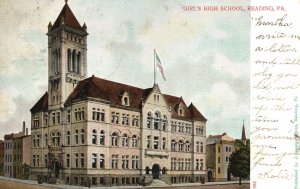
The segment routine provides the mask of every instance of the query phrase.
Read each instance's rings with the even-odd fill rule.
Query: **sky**
[[[180,1],[169,0],[136,1],[122,0],[118,1],[102,0],[69,0],[68,4],[81,25],[85,22],[87,26],[88,38],[88,51],[87,55],[88,67],[88,76],[94,76],[143,88],[153,87],[153,50],[155,49],[161,61],[167,81],[157,74],[157,81],[162,93],[182,97],[187,105],[192,102],[207,119],[207,135],[221,134],[225,132],[233,138],[241,138],[243,120],[245,121],[246,135],[249,139],[250,67],[250,12],[190,11],[184,11],[182,6],[202,6],[216,5],[233,6],[246,5],[250,2],[246,0],[222,0]],[[6,134],[21,131],[23,120],[30,128],[30,109],[47,90],[48,59],[47,38],[46,34],[49,21],[53,24],[65,4],[64,0],[0,0],[0,42],[0,140]]]

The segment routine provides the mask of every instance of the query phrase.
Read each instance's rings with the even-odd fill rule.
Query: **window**
[[[196,143],[196,152],[198,152],[199,154],[200,150],[200,142],[198,140]]]
[[[200,145],[200,152],[203,153],[203,142],[201,142]]]
[[[71,135],[69,130],[68,132],[67,130],[67,145],[70,145],[70,140],[71,136],[69,135]]]
[[[154,129],[159,130],[160,118],[160,116],[158,112],[156,112],[154,116]]]
[[[92,144],[97,144],[97,131],[94,129],[93,128],[92,135]]]
[[[78,168],[79,166],[79,158],[78,153],[75,153],[75,167]]]
[[[132,169],[138,169],[139,167],[139,156],[137,156],[133,155],[132,158]]]
[[[151,136],[149,134],[147,137],[147,148],[149,149],[153,148],[151,146]]]
[[[112,113],[112,118],[111,123],[118,124],[119,124],[119,113],[113,112]]]
[[[126,96],[124,96],[122,101],[122,105],[127,106],[129,106],[129,98]]]
[[[118,146],[118,134],[117,133],[113,133],[112,136],[111,141],[111,145],[114,146]]]
[[[184,132],[184,123],[182,122],[178,122],[178,132]]]
[[[162,142],[162,150],[165,150],[166,148],[166,139],[167,138],[163,137]]]
[[[75,133],[75,143],[78,144],[79,142],[78,130],[76,128]]]
[[[70,167],[70,154],[66,154],[67,167]]]
[[[34,134],[32,138],[33,138],[33,147],[39,147],[40,145],[40,136],[38,134]]]
[[[52,113],[52,124],[55,125],[56,124],[55,121],[55,113]]]
[[[105,158],[104,154],[100,154],[99,158],[100,156],[99,161],[99,167],[101,168],[105,168]]]
[[[139,116],[135,115],[137,116],[133,115],[132,116],[132,126],[137,126],[138,128],[139,124]]]
[[[176,170],[176,158],[172,157],[171,160],[171,170]]]
[[[81,141],[83,145],[84,143],[84,129],[81,129]]]
[[[123,155],[122,158],[122,168],[124,169],[128,169],[129,167],[129,155]]]
[[[33,119],[33,126],[34,128],[38,128],[39,126],[39,117],[37,116],[36,115]]]
[[[104,122],[105,120],[105,110],[103,109],[99,109],[93,108],[92,116],[92,120]]]
[[[129,147],[128,138],[127,134],[123,134],[122,141],[122,146],[125,147]]]
[[[45,126],[48,126],[48,115],[49,114],[45,113]]]
[[[138,146],[138,140],[135,134],[134,136],[133,134],[132,139],[132,146],[133,148],[137,148]]]
[[[221,153],[221,149],[219,145],[218,148],[218,152]]]
[[[147,117],[147,128],[149,128],[150,130],[151,126],[151,122],[152,116],[150,112],[148,112]]]
[[[218,163],[221,163],[221,159],[222,158],[218,157]]]
[[[45,156],[45,160],[44,158],[45,162],[45,166],[47,169],[48,165],[48,158],[46,154]]]
[[[199,134],[202,135],[204,134],[204,129],[202,125],[199,130]]]
[[[129,114],[122,114],[122,125],[124,125],[128,126],[129,124]]]
[[[218,168],[218,174],[222,173],[221,172],[221,168],[219,166]]]
[[[228,157],[226,155],[226,162],[228,162]]]
[[[190,152],[190,142],[188,141],[186,141],[186,152]]]
[[[200,170],[200,163],[199,159],[196,159],[196,168],[194,169],[199,170]]]
[[[60,124],[60,112],[57,112],[57,123]]]
[[[176,151],[176,141],[173,139],[171,142],[171,149],[172,151]]]
[[[97,162],[97,154],[92,154],[92,168],[96,168]]]
[[[118,155],[112,155],[111,164],[111,168],[114,169],[118,169]]]
[[[69,110],[67,110],[67,123],[70,123],[71,121],[71,111]]]
[[[85,154],[81,153],[81,166],[83,169],[84,165],[84,155]]]
[[[191,124],[186,124],[186,133],[191,133]]]
[[[179,146],[178,151],[183,151],[185,149],[183,147],[184,145],[182,140],[179,141]]]
[[[33,163],[33,167],[37,166],[36,165],[36,155],[33,155],[33,160],[32,158]]]
[[[105,134],[104,130],[101,130],[100,133],[100,145],[105,145]]]
[[[47,148],[48,144],[48,134],[45,134],[45,145]]]
[[[164,115],[162,121],[162,130],[165,131],[166,131],[167,127],[167,117],[168,116]]]
[[[54,146],[59,146],[60,144],[60,136],[61,136],[60,132],[56,131],[57,132],[53,131],[52,131],[50,135],[53,147]]]
[[[159,137],[158,136],[154,136],[153,145],[154,150],[155,149],[159,149]]]
[[[175,121],[171,121],[171,130],[172,132],[176,132],[177,128],[177,122]]]
[[[76,107],[75,112],[75,119],[76,121],[80,121],[84,120],[84,108],[82,107],[83,108],[79,108],[77,109]]]

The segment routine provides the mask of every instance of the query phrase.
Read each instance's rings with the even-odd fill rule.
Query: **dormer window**
[[[178,115],[180,116],[184,116],[184,111],[182,103],[180,103],[178,109]]]
[[[130,106],[130,100],[129,95],[125,90],[121,96],[121,102],[123,106]]]

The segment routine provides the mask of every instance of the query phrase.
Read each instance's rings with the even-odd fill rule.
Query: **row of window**
[[[172,157],[171,160],[171,170],[192,170],[193,168],[191,166],[191,159],[187,158],[178,158]],[[196,159],[195,162],[195,166],[194,170],[203,170],[204,168],[204,160],[202,159]]]
[[[177,132],[186,133],[190,133],[191,135],[192,131],[192,127],[190,123],[178,122],[180,121],[176,122],[178,121],[171,121],[171,132]]]
[[[161,141],[159,136],[153,136],[153,137],[150,135],[148,135],[147,138],[147,149],[163,150],[166,150],[167,144],[166,138],[164,136]]]
[[[154,118],[151,112],[148,112],[147,115],[147,128],[150,129],[166,131],[167,129],[167,116],[165,115],[161,116],[160,112],[155,112],[154,114]]]
[[[13,149],[22,149],[22,142],[21,141],[19,142],[15,142],[15,139],[13,144],[13,142],[5,142],[4,148],[6,149],[4,150]]]
[[[67,51],[67,64],[68,72],[73,72],[77,74],[80,74],[82,72],[81,69],[81,52],[79,51],[77,52],[74,48],[73,50],[69,49]]]
[[[112,112],[111,115],[111,123],[115,124],[119,124],[127,126],[134,126],[139,127],[140,125],[139,116],[135,115],[132,115],[131,119],[129,114],[122,113],[120,117],[120,113],[116,112]],[[121,116],[121,120],[120,118]]]

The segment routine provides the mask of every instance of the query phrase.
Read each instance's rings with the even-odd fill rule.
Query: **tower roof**
[[[242,136],[241,139],[244,140],[246,140],[246,136],[245,132],[244,121],[243,122]]]
[[[59,15],[54,23],[52,29],[51,27],[51,31],[52,31],[57,28],[63,23],[64,23],[64,25],[83,31],[85,30],[83,29],[74,15],[72,11],[66,2],[64,6]]]

